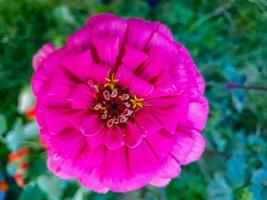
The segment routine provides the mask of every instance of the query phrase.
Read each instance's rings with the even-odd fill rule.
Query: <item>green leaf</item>
[[[29,199],[36,200],[40,200],[44,199],[44,195],[42,191],[40,189],[36,183],[30,183],[32,184],[28,184],[21,194],[19,198],[19,200],[31,200]]]
[[[215,174],[215,176],[213,180],[211,182],[208,187],[208,192],[209,200],[232,200],[234,199],[233,194],[233,192],[231,188],[227,182],[224,176],[220,174]]]
[[[60,200],[62,195],[62,188],[60,187],[60,183],[59,179],[54,176],[44,175],[42,175],[38,177],[37,181],[38,185],[40,188],[46,195],[49,200]]]
[[[246,164],[246,158],[244,153],[242,152],[238,152],[234,154],[227,162],[226,169],[227,167],[227,177],[231,184],[234,188],[240,187],[244,184],[245,180],[246,170],[247,165]]]
[[[84,188],[80,187],[74,195],[72,199],[73,200],[86,200],[86,196],[90,193],[90,191]]]
[[[259,169],[254,172],[252,177],[251,182],[258,185],[266,185],[267,187],[267,170],[260,168],[262,169]]]
[[[27,142],[27,140],[30,140],[36,138],[38,135],[38,129],[37,125],[35,121],[28,123],[24,125],[22,124],[22,120],[20,119],[18,119],[15,123],[12,129],[6,134],[6,138],[7,146],[10,151],[17,151],[20,147],[25,146],[27,146],[25,142]]]
[[[31,87],[29,86],[25,86],[27,87],[24,87],[19,95],[18,100],[18,112],[22,114],[23,114],[30,108],[34,105],[34,98],[32,94]]]
[[[5,132],[7,129],[7,123],[6,119],[4,115],[0,114],[0,136],[5,133]]]
[[[21,147],[21,143],[24,139],[23,128],[22,124],[22,120],[20,119],[18,119],[15,123],[11,131],[8,132],[6,136],[7,146],[10,151],[16,151]]]

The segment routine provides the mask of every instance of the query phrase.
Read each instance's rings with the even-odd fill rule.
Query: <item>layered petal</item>
[[[88,115],[88,117],[87,117],[81,122],[80,129],[83,134],[83,135],[87,136],[94,135],[98,134],[103,128],[101,123],[96,115]]]
[[[33,67],[35,71],[40,67],[42,63],[48,56],[54,52],[56,48],[55,48],[54,44],[50,43],[43,45],[43,47],[34,55],[32,63]]]
[[[35,70],[32,80],[32,86],[36,101],[36,114],[41,136],[47,146],[48,155],[47,162],[48,168],[57,176],[68,179],[74,178],[79,180],[82,185],[97,192],[104,193],[110,190],[116,192],[124,192],[134,190],[149,184],[159,187],[165,186],[182,171],[180,166],[197,160],[203,153],[205,146],[205,139],[200,133],[206,124],[208,112],[208,102],[203,95],[205,88],[205,82],[188,52],[184,46],[174,40],[170,30],[159,22],[150,22],[139,18],[123,19],[110,14],[100,14],[89,19],[85,26],[70,36],[67,40],[67,44],[61,48],[56,50],[53,44],[44,45],[33,58],[33,66]]]

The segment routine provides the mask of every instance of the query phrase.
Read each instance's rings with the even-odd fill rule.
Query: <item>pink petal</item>
[[[69,112],[64,109],[53,108],[45,107],[42,105],[41,104],[41,108],[36,110],[36,114],[40,129],[45,129],[46,133],[52,135],[59,134],[64,130],[70,128],[71,128],[71,124],[70,124],[66,121],[65,116],[65,115]],[[40,103],[38,101],[37,108],[40,106]]]
[[[46,91],[43,91],[42,99],[43,97],[45,102],[45,105],[61,107],[65,107],[69,105],[69,99],[68,99],[74,86],[74,84],[71,84],[71,82],[67,80],[62,80],[58,77],[54,77],[56,78],[52,79],[46,89]],[[59,71],[58,75],[61,74]]]
[[[65,56],[66,52],[66,48],[62,48],[55,51],[42,61],[42,67],[39,67],[37,71],[35,71],[35,72],[32,79],[32,88],[35,96],[36,95],[37,96],[43,92],[46,86],[48,81],[53,77],[55,76],[55,71],[58,71],[59,65],[60,67],[59,61]]]
[[[121,65],[118,70],[116,74],[116,76],[119,80],[119,84],[120,84],[124,87],[129,89],[131,93],[140,97],[145,97],[149,95],[153,92],[153,85],[152,85],[146,81],[134,75],[126,66],[122,65]]]
[[[115,192],[125,192],[137,189],[147,184],[148,184],[156,170],[158,170],[158,163],[153,154],[148,147],[144,145],[140,145],[136,148],[126,149],[128,148],[121,148],[114,150],[108,150],[105,155],[105,160],[99,173],[99,178],[96,180],[100,180],[102,184],[106,186]],[[143,155],[146,155],[146,159],[143,159]],[[136,164],[139,167],[135,167]]]
[[[178,63],[179,54],[178,53],[178,49],[175,42],[168,39],[161,34],[156,32],[155,32],[152,37],[149,43],[148,48],[148,53],[151,54],[162,55],[160,56],[170,64],[168,65],[174,65]]]
[[[162,71],[153,82],[153,84],[155,88],[152,94],[151,93],[151,97],[171,96],[176,95],[181,95],[184,93],[188,86],[187,81],[188,80],[183,77],[178,76],[174,76],[175,73],[169,69],[168,71]]]
[[[139,128],[142,129],[145,135],[149,135],[154,133],[158,131],[162,128],[164,127],[160,121],[156,118],[151,113],[140,110],[140,112],[136,113],[135,117],[136,123],[137,123]]]
[[[105,154],[107,150],[106,146],[103,144],[100,145],[94,149],[92,149],[90,153],[87,156],[87,160],[90,167],[98,167],[102,165],[103,163]],[[90,171],[87,172],[90,173]],[[90,135],[89,137],[91,137]]]
[[[89,49],[89,46],[91,42],[89,35],[89,29],[86,27],[84,27],[82,28],[71,35],[67,40],[67,45],[69,49],[79,49],[77,50],[85,49]]]
[[[93,79],[98,82],[102,83],[104,82],[106,77],[108,77],[110,68],[102,65],[96,64],[93,61],[92,54],[91,56],[91,51],[88,50],[81,53],[77,53],[67,57],[63,59],[62,63],[66,69],[74,75],[77,79],[81,80],[85,83],[86,83],[91,79]]]
[[[145,176],[147,176],[154,175],[157,170],[159,169],[159,162],[157,157],[153,151],[144,140],[135,148],[128,148],[128,161],[130,172],[130,173],[134,175],[137,174],[142,174]],[[145,154],[145,158],[144,156]]]
[[[154,80],[152,79],[157,79],[161,73],[165,70],[169,68],[168,64],[158,55],[149,55],[149,57],[147,61],[141,66],[138,69],[136,73],[139,76],[145,80],[150,81]]]
[[[59,134],[68,129],[71,128],[71,125],[67,123],[67,122],[62,115],[58,115],[57,113],[51,112],[51,114],[46,114],[49,112],[44,112],[46,113],[42,113],[45,117],[47,119],[46,124],[46,126],[48,130],[48,134],[52,135]],[[54,114],[53,116],[51,115]]]
[[[95,169],[90,172],[92,173],[86,173],[82,176],[80,178],[80,183],[84,186],[93,190],[99,193],[107,193],[109,189],[99,180],[99,169],[96,169],[95,167]]]
[[[113,128],[115,129],[110,129],[106,130],[105,135],[105,137],[104,142],[108,149],[116,149],[121,147],[125,144],[124,143],[122,135],[122,132],[120,128]]]
[[[158,178],[173,178],[177,177],[180,173],[181,172],[181,168],[178,160],[170,154],[162,161],[161,169],[159,170],[157,175],[154,179],[154,180]]]
[[[171,179],[167,178],[164,178],[158,177],[154,179],[149,183],[152,185],[156,187],[164,187],[168,185]]]
[[[170,40],[173,40],[173,37],[171,32],[168,27],[163,24],[159,22],[155,22],[153,23],[157,28],[156,27],[157,31],[157,32],[161,33],[163,36]]]
[[[56,150],[62,155],[64,155],[65,159],[70,160],[73,162],[76,162],[79,158],[80,155],[82,155],[83,151],[87,144],[83,137],[79,132],[74,129],[69,129],[59,134],[51,136],[50,143],[50,147],[54,147],[52,148]]]
[[[81,80],[84,81],[88,81],[88,79],[90,76],[90,66],[92,65],[93,61],[93,60],[90,49],[80,53],[73,54],[68,56],[62,60],[62,63],[67,70],[73,74],[76,78]]]
[[[72,111],[64,114],[64,117],[68,124],[70,125],[77,130],[80,131],[80,127],[82,122],[88,115],[88,111],[80,110],[76,111],[78,110],[73,111],[72,109]]]
[[[73,109],[86,109],[93,105],[94,101],[94,95],[90,89],[89,88],[89,87],[82,84],[79,84],[72,92],[71,96],[70,97],[71,105]]]
[[[203,152],[205,148],[205,141],[203,137],[199,132],[192,130],[181,129],[176,133],[178,137],[177,138],[177,142],[172,151],[172,155],[182,164],[187,164],[195,161],[199,159]]]
[[[64,179],[71,179],[75,177],[75,173],[74,175],[72,168],[71,170],[71,164],[66,159],[56,152],[52,151],[48,151],[47,161],[47,165],[48,169],[52,172],[57,176]]]
[[[80,129],[83,134],[83,135],[88,136],[97,134],[101,131],[103,127],[102,128],[102,124],[99,120],[97,116],[97,115],[92,114],[94,115],[90,115],[87,117],[81,122]]]
[[[128,27],[127,36],[127,42],[126,42],[128,45],[137,49],[144,50],[148,43],[151,37],[155,30],[155,26],[154,26],[150,23],[142,19],[136,18],[132,18],[127,20]]]
[[[191,100],[191,102],[189,104],[189,111],[187,119],[188,120],[183,123],[181,123],[181,126],[192,128],[197,130],[200,131],[204,128],[207,120],[208,114],[208,102],[206,98],[204,97],[202,97],[196,100]]]
[[[165,130],[162,130],[150,135],[145,138],[146,141],[153,150],[153,151],[157,156],[160,160],[165,158],[171,151],[172,148],[176,141],[176,139],[175,135],[169,133]]]
[[[31,82],[33,92],[35,96],[38,96],[41,91],[43,91],[43,87],[44,88],[46,84],[49,79],[47,75],[47,71],[43,68],[39,69],[38,68],[38,72],[37,70],[33,75]]]
[[[132,72],[134,72],[138,66],[144,62],[148,57],[145,53],[136,49],[126,45],[124,55],[122,59],[122,63],[123,63],[128,67],[130,68]]]
[[[177,96],[175,97],[177,101],[174,105],[169,106],[168,103],[166,106],[166,101],[162,100],[162,98],[155,99],[151,100],[148,100],[146,105],[144,106],[140,112],[140,114],[144,112],[144,113],[148,113],[154,117],[156,122],[161,124],[164,128],[173,133],[176,129],[178,122],[182,123],[188,114],[188,96],[186,95],[180,95],[182,96]],[[142,123],[141,120],[146,120],[146,118],[138,118],[137,120],[137,116],[136,115],[136,119],[137,121],[138,119],[138,123]],[[164,103],[165,101],[165,105],[160,105],[160,103]]]
[[[111,67],[114,67],[116,63],[118,55],[119,55],[119,37],[109,36],[102,37],[100,36],[97,36],[93,37],[93,43],[96,50],[96,54],[100,62],[105,64]]]
[[[127,26],[127,24],[125,20],[121,18],[115,16],[111,14],[100,14],[96,16],[94,16],[89,18],[88,22],[86,24],[86,28],[87,26],[90,30],[90,35],[91,37],[98,36],[115,36],[119,38],[120,46],[119,44],[120,48],[121,48],[124,42],[126,34]]]
[[[169,72],[171,76],[175,82],[176,86],[180,92],[184,92],[187,89],[188,81],[186,66],[185,66],[181,64],[173,66],[169,69]]]
[[[50,43],[46,43],[48,44],[43,45],[41,49],[34,55],[32,63],[33,67],[35,71],[40,67],[42,63],[50,54],[54,52],[56,48],[54,44]]]
[[[59,69],[61,69],[60,65],[60,61],[68,54],[68,51],[66,46],[61,47],[63,48],[58,49],[48,56],[42,63],[42,68],[45,68],[48,72],[50,77],[54,75],[56,70]]]
[[[117,185],[129,176],[129,170],[127,166],[127,162],[125,154],[125,147],[121,147],[123,148],[119,148],[112,150],[108,149],[105,154],[104,161],[101,167],[100,176],[100,180],[102,180],[109,188],[117,190],[116,189]]]
[[[144,110],[145,108],[147,112],[152,112],[159,121],[163,122],[163,123],[168,130],[176,129],[176,122],[184,122],[188,114],[189,98],[187,94],[181,94],[183,95],[170,96],[162,97],[147,99],[146,100]]]
[[[102,130],[102,131],[95,135],[91,136],[87,136],[86,139],[86,140],[90,148],[91,149],[93,150],[102,144],[104,144],[104,138],[106,133],[105,130]]]
[[[142,140],[142,130],[139,128],[134,124],[130,122],[128,122],[126,127],[124,131],[123,129],[123,137],[125,145],[126,145],[131,148],[133,148],[140,144],[140,143]]]

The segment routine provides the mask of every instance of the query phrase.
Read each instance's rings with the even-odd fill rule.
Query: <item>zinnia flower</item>
[[[180,173],[180,166],[197,160],[203,152],[206,143],[200,133],[206,123],[208,108],[207,100],[203,96],[205,84],[186,48],[174,40],[168,28],[158,22],[151,22],[136,18],[124,19],[108,14],[101,14],[90,18],[85,26],[68,38],[65,46],[58,49],[52,44],[45,44],[34,57],[33,64],[35,71],[32,81],[32,87],[37,100],[36,115],[40,128],[41,136],[47,146],[48,156],[47,164],[49,169],[55,174],[62,178],[77,178],[83,186],[98,192],[105,192],[109,190],[117,192],[124,192],[133,190],[149,184],[156,186],[165,186],[169,181]]]

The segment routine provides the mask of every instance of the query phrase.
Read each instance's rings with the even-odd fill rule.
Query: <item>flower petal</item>
[[[83,135],[88,136],[94,135],[99,133],[102,129],[103,128],[101,123],[98,118],[97,115],[92,114],[87,117],[81,122],[80,129],[83,134]]]
[[[86,109],[93,105],[94,101],[94,95],[90,89],[89,88],[89,87],[82,84],[79,84],[72,92],[71,96],[70,97],[71,105],[73,109]]]
[[[88,136],[87,135],[86,140],[90,148],[91,149],[93,150],[99,146],[103,144],[104,144],[105,130],[100,131],[97,135],[96,133],[96,135]]]
[[[119,84],[124,87],[129,89],[131,93],[136,95],[140,97],[145,97],[150,95],[153,91],[154,87],[148,82],[134,75],[126,66],[122,65],[121,65],[118,70],[115,77],[119,79]]]
[[[145,140],[149,145],[153,151],[161,161],[163,159],[171,152],[171,150],[176,141],[176,136],[173,134],[171,134],[165,130],[163,130],[163,129],[159,131],[146,137]]]
[[[187,120],[180,124],[180,126],[192,128],[196,130],[201,131],[205,126],[207,120],[208,114],[208,102],[206,98],[205,97],[201,97],[201,98],[194,100],[190,100],[189,107],[188,115]]]
[[[121,147],[125,144],[124,143],[122,135],[122,132],[120,128],[113,128],[115,129],[110,129],[106,130],[105,135],[105,137],[104,142],[108,149],[116,149]]]
[[[96,36],[91,40],[93,40],[93,44],[95,49],[96,49],[96,54],[100,63],[103,63],[111,67],[111,68],[115,67],[116,61],[117,63],[117,58],[119,54],[119,37],[109,36],[104,36],[106,37],[100,36]]]
[[[127,20],[128,28],[127,35],[127,39],[126,43],[130,46],[140,50],[144,50],[148,43],[151,37],[155,30],[155,26],[148,22],[142,19],[138,18],[132,18]]]
[[[133,148],[140,144],[140,143],[142,140],[142,130],[139,128],[134,124],[130,122],[128,122],[127,125],[123,131],[123,137],[125,145],[126,145],[131,148]]]
[[[61,61],[62,65],[78,79],[85,81],[87,81],[91,74],[90,73],[90,65],[92,65],[93,61],[92,55],[90,50],[86,50],[86,51],[79,53],[73,54],[68,56]]]
[[[85,49],[89,49],[89,46],[91,42],[91,38],[87,36],[89,36],[89,29],[86,27],[84,27],[74,33],[67,39],[67,43],[68,49],[79,49],[77,50]]]
[[[138,50],[127,45],[125,47],[125,51],[122,59],[122,63],[129,67],[132,72],[134,72],[140,64],[141,64],[149,57],[143,52]]]
[[[202,135],[198,132],[194,130],[190,130],[182,129],[177,131],[177,142],[172,151],[172,155],[182,164],[187,164],[195,161],[199,159],[203,152],[205,147],[205,141]]]
[[[48,44],[43,45],[41,49],[34,55],[32,63],[33,67],[35,71],[39,68],[44,60],[52,53],[56,50],[56,49],[55,45],[51,43],[46,43]]]
[[[89,79],[94,79],[98,82],[102,83],[108,75],[110,68],[102,65],[96,64],[94,63],[91,52],[90,50],[86,50],[86,51],[79,53],[74,54],[67,57],[62,60],[62,65],[72,74],[79,80],[84,81],[82,82],[87,83]]]
[[[121,48],[124,42],[126,34],[127,26],[126,20],[123,19],[118,17],[111,14],[100,14],[96,16],[90,17],[86,24],[86,27],[88,27],[90,31],[90,35],[91,37],[98,36],[115,36],[119,38],[119,43],[120,41],[119,47]]]
[[[140,77],[147,81],[152,81],[158,78],[161,73],[165,70],[169,68],[168,64],[158,55],[149,55],[149,56],[146,62],[141,66],[140,66],[135,74]]]

